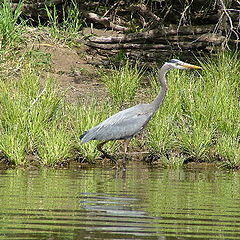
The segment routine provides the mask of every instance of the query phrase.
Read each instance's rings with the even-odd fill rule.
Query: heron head
[[[194,65],[186,63],[177,59],[172,59],[168,61],[167,64],[170,68],[181,69],[202,69],[201,67]]]

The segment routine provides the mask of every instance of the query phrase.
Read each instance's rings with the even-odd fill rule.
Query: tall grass
[[[58,124],[63,122],[64,105],[61,98],[58,95],[51,79],[47,80],[44,86],[40,86],[39,78],[31,68],[27,67],[22,73],[21,78],[17,80],[8,81],[0,80],[1,91],[0,94],[0,108],[1,112],[0,119],[0,130],[1,134],[0,145],[0,149],[10,162],[18,164],[26,164],[26,154],[35,154],[41,162],[52,165],[54,165],[61,157],[63,161],[68,154],[59,146],[63,144],[68,145],[70,141],[67,142],[67,131],[63,138],[56,138],[56,132],[60,132]],[[47,150],[51,149],[56,149],[54,157],[49,154],[52,152]],[[43,145],[45,152],[48,151],[48,157],[42,153]]]
[[[10,2],[9,0],[5,0],[0,2],[0,50],[5,50],[6,48],[11,49],[12,47],[16,47],[20,42],[22,38],[23,27],[24,25],[22,21],[21,24],[17,24],[20,19],[21,10],[22,6],[21,1],[18,5],[17,8],[13,11],[11,7]]]
[[[133,66],[130,65],[129,61],[126,61],[124,65],[120,66],[120,68],[114,67],[109,72],[102,74],[102,80],[106,86],[110,96],[111,96],[113,103],[119,105],[128,104],[133,101],[138,89],[139,89],[141,81],[141,78],[143,74],[144,73],[143,68],[140,68],[137,63]]]
[[[80,135],[121,109],[122,105],[135,105],[135,96],[141,88],[141,79],[144,71],[136,66],[130,66],[128,62],[119,69],[114,68],[107,73],[103,74],[102,78],[112,99],[111,103],[94,99],[87,102],[82,100],[77,103],[69,103],[59,94],[56,84],[52,79],[47,79],[44,83],[40,82],[37,64],[36,63],[24,64],[19,79],[10,78],[0,79],[0,151],[8,161],[19,165],[26,164],[31,160],[44,165],[54,165],[73,158],[77,158],[86,161],[92,162],[101,155],[96,148],[98,141],[92,141],[82,145],[79,139]],[[147,127],[145,137],[138,141],[146,141],[145,148],[161,159],[164,165],[172,167],[180,167],[186,160],[211,162],[218,160],[223,167],[235,168],[240,166],[239,150],[240,146],[240,106],[239,102],[240,86],[239,75],[240,65],[238,56],[225,53],[215,58],[208,59],[200,63],[203,68],[203,71],[187,71],[173,70],[169,72],[167,77],[169,88],[165,101]],[[146,99],[142,99],[141,102],[148,102],[155,98],[160,88],[157,72],[153,72],[150,78],[149,90],[143,89],[146,94]],[[111,142],[105,146],[107,151],[112,154],[120,149],[116,142]]]
[[[67,3],[65,7],[64,5],[62,11],[63,15],[62,18],[59,18],[59,15],[57,10],[55,6],[51,7],[51,8],[46,6],[45,8],[48,18],[48,26],[53,37],[57,39],[61,40],[69,44],[73,42],[75,38],[79,39],[79,33],[81,29],[82,29],[84,24],[77,2],[73,0],[71,0],[69,5]]]

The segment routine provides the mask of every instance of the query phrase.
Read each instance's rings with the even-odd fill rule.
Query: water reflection
[[[154,233],[154,229],[151,225],[152,221],[155,218],[148,216],[148,215],[140,204],[141,200],[127,194],[122,194],[88,193],[83,193],[81,204],[83,209],[87,211],[90,221],[93,225],[90,230],[97,230],[119,234],[123,233],[138,236],[149,236]]]
[[[209,170],[191,170],[155,169],[141,163],[131,162],[124,174],[111,169],[97,168],[76,170],[76,168],[65,170],[42,169],[30,170],[25,169],[9,170],[0,171],[0,239],[99,239],[172,239],[240,239],[240,172],[223,172],[215,169]]]

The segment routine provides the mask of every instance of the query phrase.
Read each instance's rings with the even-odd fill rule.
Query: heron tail
[[[80,139],[81,143],[85,143],[89,141],[90,140],[86,139],[86,136],[89,131],[85,131],[80,137]]]

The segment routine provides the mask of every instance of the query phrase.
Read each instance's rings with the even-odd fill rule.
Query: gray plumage
[[[170,69],[187,69],[189,68],[200,69],[200,67],[194,65],[188,64],[176,59],[172,59],[164,64],[161,68],[159,72],[159,80],[161,85],[161,89],[158,95],[154,101],[148,104],[139,104],[119,112],[110,117],[96,126],[87,131],[80,136],[81,143],[85,143],[91,140],[100,140],[104,141],[124,139],[129,139],[131,138],[145,127],[151,118],[154,114],[159,108],[163,101],[167,91],[167,87],[166,74]]]
[[[85,132],[81,137],[81,143],[85,143],[91,140],[102,140],[106,141],[109,140],[126,139],[132,137],[136,133],[140,131],[147,123],[151,117],[153,113],[149,108],[149,104],[140,104],[133,107],[124,110],[115,114],[98,125],[91,129]]]

